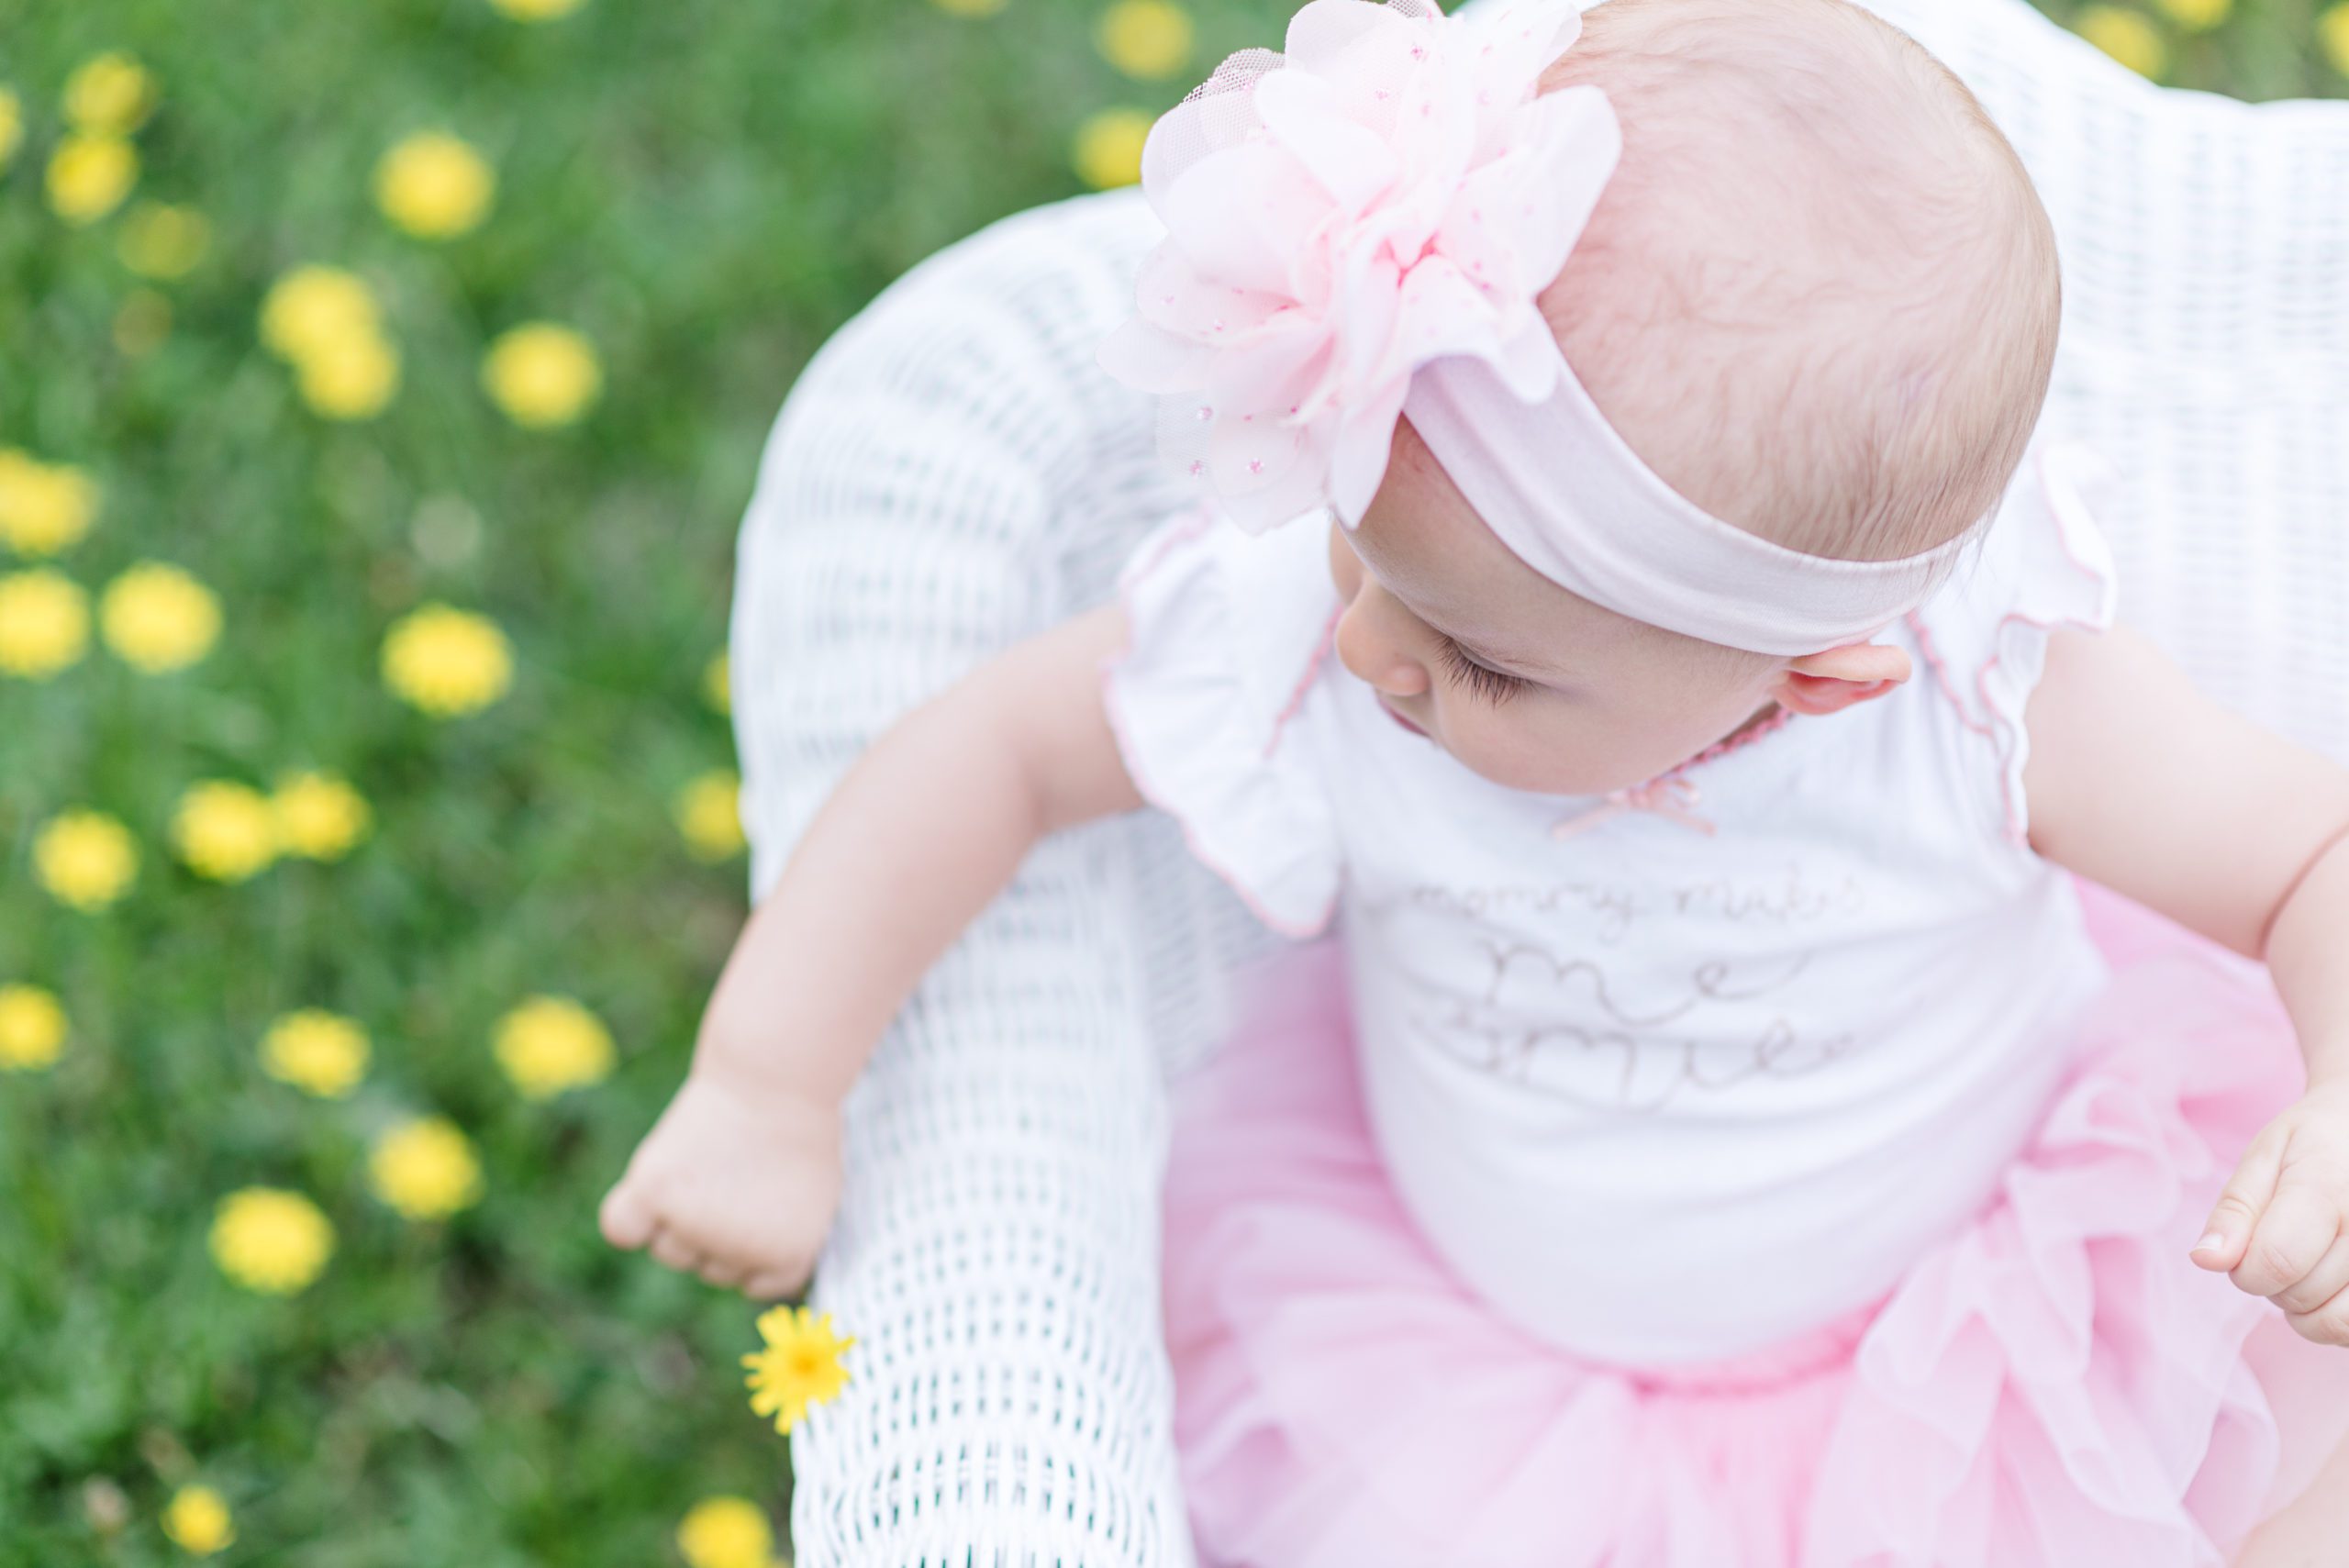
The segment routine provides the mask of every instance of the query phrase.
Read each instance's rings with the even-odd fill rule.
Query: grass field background
[[[313,1568],[757,1562],[757,1532],[676,1532],[696,1501],[733,1495],[780,1523],[788,1500],[785,1443],[746,1408],[738,1358],[755,1342],[747,1305],[601,1245],[593,1207],[684,1071],[698,1009],[745,903],[725,799],[732,749],[710,666],[724,640],[732,537],[767,420],[822,338],[907,265],[1000,215],[1119,177],[1143,124],[1227,50],[1274,39],[1285,8],[1252,3],[1117,11],[1083,0],[340,0],[1,1],[0,442],[0,1567],[175,1562],[232,1533],[216,1561]],[[2165,79],[2261,98],[2343,91],[2349,17],[2293,0],[2064,12],[2116,52]],[[254,1186],[302,1195],[332,1229],[332,1250],[299,1288],[256,1289],[215,1241],[225,1199]],[[272,285],[306,263],[348,269],[372,300],[373,338],[325,310],[320,370],[272,351],[260,328]],[[330,1095],[272,1075],[261,1042],[302,1008],[347,1018],[371,1044],[362,1075]],[[408,193],[405,228],[378,202],[378,162],[415,132],[453,134],[495,174],[495,195],[462,233],[418,236],[479,196],[445,168]],[[423,709],[385,678],[386,649],[413,611],[438,605],[482,619],[435,664]],[[484,383],[484,354],[524,323],[559,324],[593,355],[542,363],[509,414]],[[76,810],[117,823],[136,866],[109,897],[106,847],[45,862],[44,833]],[[312,829],[312,857],[283,851],[284,781],[307,772],[350,789]],[[200,586],[139,604],[107,589],[140,562],[167,562]],[[496,1046],[514,1009],[548,995],[577,1004],[570,1024]],[[421,1118],[439,1130],[386,1175],[386,1141]],[[108,50],[136,61],[137,81],[74,72]]]

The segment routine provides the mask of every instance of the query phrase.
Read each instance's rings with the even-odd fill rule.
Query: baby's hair
[[[1964,85],[1910,38],[1844,0],[1609,0],[1586,15],[1584,38],[1544,75],[1544,89],[1587,83],[1607,92],[1624,129],[1622,161],[1580,242],[1541,303],[1570,363],[1633,450],[1693,502],[1748,530],[1809,554],[1863,561],[1913,555],[1962,534],[1989,513],[2017,468],[2045,397],[2058,327],[2059,284],[2053,231],[2020,161]]]

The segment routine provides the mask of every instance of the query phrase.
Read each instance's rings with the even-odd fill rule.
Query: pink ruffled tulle
[[[1177,1382],[1176,1434],[1202,1561],[1226,1568],[2193,1568],[2222,1563],[2257,1522],[2302,1488],[2349,1429],[2349,1354],[2300,1341],[2273,1307],[2190,1264],[2186,1254],[2241,1149],[2301,1087],[2301,1062],[2281,1008],[2257,970],[2108,895],[2083,889],[2117,979],[2084,1026],[2077,1064],[2028,1148],[1969,1227],[1926,1255],[1885,1301],[1768,1354],[1659,1374],[1579,1362],[1514,1329],[1447,1275],[1388,1189],[1358,1107],[1338,953],[1329,943],[1293,951],[1273,972],[1241,1036],[1184,1089],[1167,1189],[1167,1327]]]

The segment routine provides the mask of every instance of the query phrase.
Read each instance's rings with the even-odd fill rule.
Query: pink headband
[[[1776,655],[1806,654],[1866,637],[1925,599],[1956,559],[1962,540],[1903,561],[1843,562],[1789,550],[1711,517],[1671,490],[1611,428],[1568,367],[1536,299],[1561,271],[1620,159],[1620,133],[1607,97],[1592,86],[1539,94],[1539,77],[1580,35],[1574,0],[1492,0],[1477,14],[1445,17],[1431,0],[1310,0],[1290,19],[1285,50],[1237,52],[1154,126],[1142,153],[1142,190],[1169,231],[1139,274],[1136,314],[1101,345],[1099,362],[1124,384],[1161,395],[1159,448],[1252,533],[1326,507],[1353,528],[1378,490],[1399,415],[1410,421],[1470,506],[1526,564],[1563,587],[1631,617],[1709,641]]]

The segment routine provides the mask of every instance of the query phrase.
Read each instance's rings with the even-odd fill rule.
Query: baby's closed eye
[[[1439,655],[1453,679],[1476,699],[1497,707],[1525,690],[1531,684],[1520,677],[1493,668],[1476,660],[1449,636],[1441,636]]]

